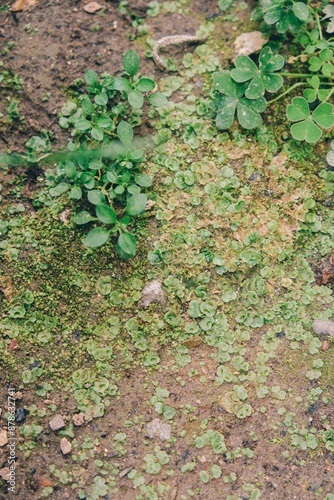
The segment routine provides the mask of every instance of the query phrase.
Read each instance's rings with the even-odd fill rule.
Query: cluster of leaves
[[[333,79],[334,71],[334,44],[331,38],[325,39],[322,28],[327,22],[327,34],[332,32],[334,21],[334,9],[330,6],[308,4],[289,0],[271,0],[253,12],[253,19],[262,20],[269,26],[275,25],[278,35],[290,31],[294,37],[293,42],[301,54],[289,58],[288,63],[302,62],[308,73],[280,73],[285,63],[283,56],[274,53],[268,45],[261,50],[257,63],[248,56],[240,55],[236,58],[233,69],[229,71],[219,71],[213,75],[212,103],[216,116],[216,126],[223,130],[230,128],[235,118],[243,128],[250,130],[259,127],[263,121],[261,115],[269,105],[299,86],[306,86],[302,96],[295,97],[286,109],[286,117],[293,123],[290,128],[293,138],[299,141],[305,141],[312,144],[318,141],[322,135],[322,129],[330,129],[334,124],[333,106],[328,101],[334,91]],[[274,99],[267,101],[265,96],[278,92],[284,84],[283,76],[301,80]],[[324,14],[320,20],[319,13]]]
[[[68,147],[73,156],[73,161],[67,160],[60,163],[54,172],[48,170],[47,177],[51,197],[61,196],[66,193],[71,200],[82,201],[84,209],[74,215],[73,222],[78,225],[96,223],[100,224],[89,230],[83,242],[87,247],[96,248],[106,243],[113,234],[118,236],[116,247],[118,254],[123,258],[129,258],[137,253],[135,237],[127,228],[132,218],[142,213],[145,209],[148,199],[144,190],[152,185],[152,180],[148,175],[140,171],[140,165],[144,160],[143,146],[149,141],[135,141],[133,129],[141,123],[142,109],[147,99],[149,106],[160,107],[167,103],[166,96],[155,91],[156,85],[153,79],[139,76],[139,59],[136,53],[130,49],[123,58],[123,76],[116,78],[105,73],[100,79],[94,71],[88,70],[85,74],[85,81],[87,85],[87,92],[81,95],[75,100],[67,101],[61,111],[60,124],[63,129],[70,129],[73,140],[69,142]]]

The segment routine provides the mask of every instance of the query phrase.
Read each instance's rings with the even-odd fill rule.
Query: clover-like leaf
[[[296,97],[292,99],[292,103],[291,104],[287,106],[287,118],[291,121],[297,121],[308,118],[310,116],[310,112],[308,104],[306,100],[302,97]]]
[[[293,138],[300,141],[306,140],[305,141],[312,144],[318,141],[322,135],[321,127],[327,129],[334,126],[334,119],[333,106],[326,102],[324,102],[318,105],[311,115],[308,104],[305,98],[301,97],[294,97],[290,105],[287,106],[287,117],[290,121],[295,122],[290,128]]]
[[[270,47],[266,47],[261,50],[259,58],[259,67],[247,56],[240,55],[236,59],[235,64],[235,68],[231,70],[231,76],[233,80],[239,83],[248,82],[248,87],[245,92],[245,96],[249,99],[256,99],[263,96],[266,91],[273,93],[278,91],[283,84],[283,77],[274,73],[279,70],[284,66],[284,58],[279,54],[274,55]]]
[[[333,50],[327,48],[323,48],[320,52],[318,56],[314,56],[309,59],[309,70],[313,72],[321,72],[324,76],[329,77],[334,73],[334,67],[332,63],[333,57]]]
[[[261,125],[262,119],[260,115],[266,108],[266,101],[262,96],[256,99],[249,99],[243,96],[248,84],[242,83],[236,83],[231,77],[229,71],[223,71],[215,74],[213,77],[214,88],[224,94],[220,99],[219,106],[219,110],[216,117],[216,127],[223,130],[229,129],[234,120],[235,114],[237,114],[237,118],[241,126],[246,129],[254,129]]]

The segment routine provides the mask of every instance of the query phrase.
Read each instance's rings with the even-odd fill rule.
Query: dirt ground
[[[316,286],[312,277],[303,281],[297,301],[300,307],[290,324],[283,314],[271,329],[270,321],[260,328],[243,329],[233,317],[233,306],[219,302],[222,291],[209,259],[191,268],[192,248],[187,255],[170,251],[170,243],[189,229],[196,214],[199,232],[208,229],[218,235],[216,241],[223,241],[224,231],[215,227],[215,213],[203,215],[212,205],[190,206],[188,194],[174,199],[171,191],[162,192],[165,173],[159,171],[159,163],[151,159],[150,170],[156,174],[158,206],[169,215],[177,205],[172,229],[168,217],[149,220],[143,231],[142,249],[133,264],[113,261],[112,251],[87,256],[70,228],[63,237],[63,226],[51,211],[45,219],[41,210],[32,203],[43,170],[34,174],[21,170],[18,179],[13,169],[1,174],[4,200],[10,206],[21,202],[26,208],[24,223],[15,235],[37,231],[33,239],[18,250],[18,258],[9,259],[6,246],[1,261],[1,312],[6,320],[12,295],[21,290],[31,289],[38,297],[37,309],[52,318],[61,318],[52,344],[33,344],[34,327],[31,321],[22,335],[4,329],[1,362],[1,427],[5,429],[8,388],[16,388],[17,445],[16,488],[12,493],[5,478],[8,454],[6,445],[0,446],[0,468],[3,472],[0,499],[93,499],[242,500],[270,499],[327,500],[334,499],[333,448],[325,447],[321,435],[334,428],[333,342],[322,338],[316,354],[325,362],[321,380],[304,377],[305,372],[317,368],[308,349],[313,335],[302,337],[300,324],[310,331],[310,321],[321,311],[332,312],[332,288]],[[210,40],[217,58],[228,63],[234,37],[249,28],[250,4],[235,8],[237,20],[223,16],[215,0],[165,1],[156,17],[147,13],[159,2],[100,0],[102,8],[92,15],[84,11],[85,0],[40,0],[28,10],[14,13],[10,9],[12,2],[0,0],[0,68],[20,77],[23,85],[17,89],[0,83],[0,111],[5,117],[10,99],[19,99],[19,120],[0,120],[0,150],[23,151],[26,140],[44,129],[51,132],[53,148],[64,147],[69,135],[58,126],[59,111],[71,94],[73,81],[82,77],[87,69],[120,75],[123,55],[132,47],[140,57],[142,73],[154,77],[161,89],[168,74],[161,71],[147,55],[149,41],[176,34],[194,34],[204,22],[214,26]],[[240,337],[229,352],[234,357],[233,382],[240,388],[246,379],[251,415],[238,419],[230,409],[231,383],[216,380],[223,350],[211,340],[208,332],[197,332],[192,343],[185,334],[174,335],[174,327],[162,306],[155,304],[144,312],[135,299],[126,306],[126,300],[152,278],[165,280],[172,275],[184,282],[180,298],[171,284],[168,293],[171,313],[188,321],[187,310],[196,293],[218,298],[218,309],[229,317],[230,330]],[[117,389],[107,394],[103,415],[89,418],[92,404],[80,426],[72,423],[82,412],[73,394],[72,374],[76,370],[96,367]],[[103,350],[110,342],[110,315],[121,317],[121,332],[115,341],[112,369],[102,368],[103,356],[96,363],[86,351],[85,342],[100,335]],[[160,362],[154,367],[142,362],[142,353],[131,340],[128,320],[135,317],[154,342],[153,350]],[[231,153],[229,164],[243,180],[243,169],[249,156],[257,169],[265,168],[265,152],[240,154],[240,146],[226,146],[226,154]],[[313,254],[308,263],[289,260],[283,271],[294,279],[295,269],[305,272],[325,255],[313,241]],[[172,256],[159,269],[148,263],[146,255],[157,241]],[[95,283],[99,277],[108,275],[122,303],[96,292]],[[23,384],[22,371],[43,365],[43,381]],[[295,200],[290,197],[284,216],[293,229],[277,243],[277,248],[290,238],[296,223],[293,213]],[[264,308],[275,306],[275,300],[287,301],[284,286],[273,285]],[[149,433],[147,425],[158,417],[166,427],[167,439]],[[258,192],[271,188],[273,198],[282,196],[268,172]],[[55,432],[48,425],[55,413],[64,417],[66,427]],[[185,53],[195,49],[173,47],[170,52],[180,66]],[[209,161],[204,148],[192,153],[189,161]],[[212,276],[212,287],[196,281],[201,272]],[[59,446],[63,437],[71,442],[71,452],[64,455]],[[259,357],[265,357],[266,377],[261,381],[259,376]],[[238,356],[251,366],[250,371],[237,368]],[[176,146],[166,154],[177,157],[182,148]],[[10,220],[17,216],[6,209],[4,218]],[[265,384],[270,393],[257,396]],[[16,198],[21,180],[28,181]],[[256,211],[248,224],[256,226]],[[313,294],[309,302],[302,303],[307,293]],[[313,180],[304,182],[311,193]],[[203,235],[202,247],[211,250]],[[186,91],[176,99],[186,102]],[[50,380],[53,390],[43,388]],[[144,34],[137,27],[148,25]],[[322,394],[317,397],[316,388],[321,387]],[[198,74],[190,81],[196,86]],[[213,171],[220,162],[215,157]],[[43,426],[40,433],[33,425]],[[94,405],[102,400],[95,396]],[[317,445],[311,445],[316,435]]]

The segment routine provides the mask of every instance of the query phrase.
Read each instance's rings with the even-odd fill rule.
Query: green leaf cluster
[[[72,220],[75,224],[92,226],[83,241],[88,248],[97,248],[108,242],[113,235],[117,237],[116,250],[122,258],[130,258],[136,254],[136,238],[127,228],[133,218],[144,212],[148,199],[145,191],[152,186],[152,178],[139,168],[145,159],[143,142],[138,148],[134,133],[134,128],[140,125],[145,101],[149,106],[160,107],[168,103],[163,93],[155,92],[156,84],[151,78],[141,76],[138,72],[140,65],[138,55],[131,49],[123,57],[123,74],[119,78],[105,73],[100,77],[91,69],[85,72],[86,91],[64,104],[59,119],[61,127],[70,130],[72,138],[68,145],[69,150],[75,155],[72,160],[62,161],[54,171],[48,171],[46,176],[50,196],[54,198],[65,195],[81,205],[81,210],[75,214]]]
[[[216,118],[216,126],[220,129],[224,130],[230,128],[236,115],[239,124],[244,128],[250,130],[259,127],[262,123],[262,119],[261,115],[265,110],[267,106],[267,102],[264,96],[265,92],[273,93],[278,91],[283,84],[283,77],[275,73],[284,66],[284,58],[278,54],[274,55],[270,47],[267,46],[261,50],[259,57],[258,66],[250,57],[241,55],[236,58],[235,63],[235,67],[230,71],[224,71],[216,72],[213,76],[213,86],[212,93],[217,113]]]

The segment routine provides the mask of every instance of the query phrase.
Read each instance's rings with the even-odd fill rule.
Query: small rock
[[[154,280],[147,283],[142,291],[142,296],[140,304],[143,308],[147,308],[150,304],[154,302],[159,303],[164,307],[166,304],[167,298],[166,294],[162,288],[162,283],[158,280]]]
[[[72,445],[70,441],[66,438],[65,437],[61,439],[60,444],[60,448],[63,454],[63,455],[67,455],[67,454],[71,453],[72,449]]]
[[[155,201],[151,200],[148,200],[145,207],[145,211],[147,211],[151,209],[155,205]]]
[[[72,421],[74,425],[79,426],[83,425],[83,424],[85,420],[84,413],[81,412],[77,414],[73,414]]]
[[[8,481],[10,480],[10,471],[9,467],[5,467],[1,469],[0,470],[0,476],[3,480]]]
[[[252,32],[244,33],[237,37],[234,42],[235,56],[236,57],[239,55],[243,55],[247,56],[254,53],[260,51],[262,47],[266,44],[268,40],[264,38],[263,34],[259,31],[254,31]]]
[[[118,478],[121,478],[127,475],[133,468],[131,465],[130,467],[128,467],[121,471],[120,472],[118,476],[120,477]]]
[[[182,342],[182,345],[190,349],[191,348],[195,348],[199,346],[203,343],[203,339],[199,336],[194,336],[194,337],[187,339],[186,340]]]
[[[30,412],[23,407],[21,407],[17,409],[15,416],[15,420],[17,423],[21,423],[25,421],[26,417],[29,413]]]
[[[159,418],[155,418],[155,419],[148,423],[147,426],[147,433],[148,437],[152,439],[155,437],[159,437],[161,441],[166,441],[170,439],[171,437],[172,426],[170,424],[166,424],[162,422]]]
[[[64,225],[68,225],[70,222],[71,213],[70,209],[66,209],[59,214],[59,219]]]
[[[17,0],[12,6],[11,8],[12,12],[17,12],[24,11],[36,5],[37,1],[38,0]]]
[[[58,414],[59,415],[55,415],[49,422],[49,425],[52,431],[56,431],[65,427],[65,423],[63,418],[62,415]]]
[[[6,430],[1,430],[0,433],[0,447],[4,446],[8,443],[7,432]]]
[[[313,325],[313,330],[316,334],[321,335],[321,334],[326,335],[334,336],[334,321],[326,320],[314,320]]]
[[[322,343],[321,350],[323,351],[327,351],[329,348],[329,344],[327,340],[323,340]]]
[[[97,2],[90,2],[87,4],[83,6],[84,11],[88,13],[93,14],[98,11],[102,9],[103,7],[102,5]]]

